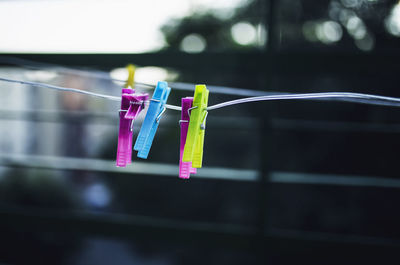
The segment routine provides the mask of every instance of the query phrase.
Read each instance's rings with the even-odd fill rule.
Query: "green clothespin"
[[[201,168],[202,166],[203,149],[205,132],[205,124],[208,112],[207,111],[208,100],[209,92],[205,85],[196,85],[193,102],[193,107],[188,110],[191,111],[187,137],[184,149],[183,162],[192,162],[192,167],[197,168]]]
[[[126,88],[132,88],[133,90],[134,86],[134,80],[135,70],[135,66],[132,64],[130,64],[126,66],[126,68],[128,71],[128,77],[127,81],[125,85]]]

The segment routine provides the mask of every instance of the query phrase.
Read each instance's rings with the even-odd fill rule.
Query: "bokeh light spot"
[[[367,30],[364,23],[359,17],[355,16],[349,18],[346,24],[346,25],[347,30],[351,36],[355,39],[363,39],[365,36],[367,32]]]
[[[231,30],[231,34],[234,41],[239,44],[242,45],[249,45],[255,43],[257,35],[257,32],[255,27],[251,24],[247,22],[241,22],[232,26]]]
[[[391,11],[389,16],[385,19],[385,26],[387,31],[392,35],[400,37],[400,3],[399,3],[395,5]]]
[[[375,42],[375,41],[372,35],[368,33],[361,39],[355,39],[355,44],[360,50],[365,51],[370,51],[374,48]]]
[[[90,186],[85,190],[84,195],[85,200],[87,204],[93,207],[100,208],[107,207],[111,200],[111,195],[110,191],[107,186],[102,183],[94,183],[94,184]]]
[[[316,29],[316,35],[319,40],[324,43],[327,44],[333,43],[338,41],[342,38],[342,34],[343,34],[341,26],[336,22],[332,21],[327,21],[318,25]]]
[[[206,40],[201,35],[193,33],[193,34],[188,35],[181,41],[180,48],[183,51],[189,53],[199,53],[205,50],[206,46]]]

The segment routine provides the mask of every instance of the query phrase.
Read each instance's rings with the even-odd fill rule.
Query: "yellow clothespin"
[[[135,66],[132,64],[130,64],[126,66],[126,68],[128,71],[128,77],[127,81],[125,85],[126,88],[130,88],[129,87],[133,89],[134,87],[134,80],[135,70]]]
[[[196,85],[192,107],[188,110],[191,111],[187,137],[184,149],[183,159],[182,157],[183,162],[192,162],[192,168],[201,168],[202,166],[203,149],[205,132],[205,124],[208,112],[207,111],[208,100],[209,92],[205,85]]]

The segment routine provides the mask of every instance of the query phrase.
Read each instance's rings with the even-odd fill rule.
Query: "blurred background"
[[[0,264],[293,264],[397,264],[400,247],[400,214],[397,208],[400,201],[400,177],[398,173],[398,148],[400,144],[400,112],[397,108],[330,101],[282,101],[245,104],[212,111],[207,120],[203,166],[189,181],[178,178],[180,112],[167,111],[162,119],[148,159],[144,161],[133,156],[133,165],[126,168],[115,168],[119,103],[82,95],[1,82],[0,96]],[[127,79],[126,64],[137,64],[135,81],[153,84],[162,79],[171,82],[172,91],[168,103],[180,106],[180,97],[191,96],[194,92],[177,89],[179,82],[210,84],[210,106],[243,96],[214,93],[211,84],[271,92],[357,92],[399,97],[400,70],[400,2],[392,0],[225,0],[155,1],[29,0],[9,1],[1,0],[0,7],[0,77],[46,83],[118,96],[122,85],[109,79]],[[135,138],[144,116],[143,112],[135,125]],[[80,70],[73,72],[58,65]]]

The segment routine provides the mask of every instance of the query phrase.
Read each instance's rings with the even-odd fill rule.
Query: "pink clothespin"
[[[119,167],[126,167],[126,165],[131,163],[132,155],[132,146],[133,142],[132,138],[133,134],[133,121],[144,108],[144,104],[146,100],[148,100],[149,95],[147,93],[143,94],[135,94],[135,90],[128,88],[122,88],[121,108],[119,114],[120,119],[119,128],[118,143],[116,165]]]
[[[184,179],[188,179],[190,176],[190,174],[196,174],[196,168],[192,168],[192,163],[190,162],[183,162],[182,159],[185,145],[186,141],[189,123],[190,117],[190,113],[189,113],[191,106],[192,108],[193,98],[191,97],[185,97],[187,98],[182,98],[181,102],[182,106],[181,119],[179,122],[181,130],[180,145],[180,152],[179,173],[179,177]]]

